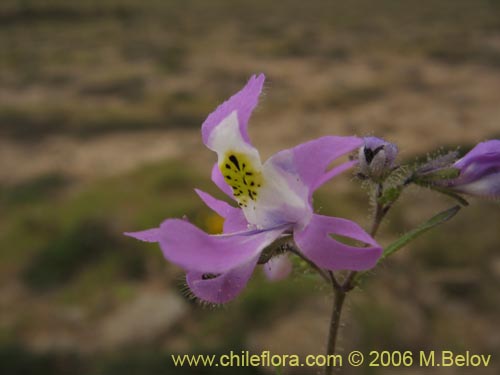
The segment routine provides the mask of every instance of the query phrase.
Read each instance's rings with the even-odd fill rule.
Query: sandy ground
[[[307,65],[295,60],[287,62],[281,68],[271,65],[264,69],[269,77],[261,104],[251,120],[250,134],[264,158],[278,150],[320,136],[329,134],[350,135],[379,135],[397,143],[403,156],[431,151],[441,146],[471,144],[500,134],[500,107],[499,103],[500,71],[473,65],[449,66],[434,62],[399,59],[388,59],[378,61],[342,63],[326,67]],[[54,171],[64,173],[77,180],[88,180],[126,172],[143,164],[159,160],[188,158],[209,165],[209,152],[202,145],[198,131],[193,130],[139,131],[111,133],[93,137],[82,138],[60,135],[47,136],[39,141],[24,142],[6,139],[0,140],[0,179],[13,183]],[[378,88],[379,94],[359,100],[354,96],[373,87]]]

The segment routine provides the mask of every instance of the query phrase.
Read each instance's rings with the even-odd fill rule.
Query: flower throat
[[[249,200],[256,201],[258,197],[258,191],[262,184],[262,173],[255,168],[253,166],[248,156],[244,154],[230,151],[226,154],[219,167],[226,182],[232,188],[234,197],[237,200],[240,207],[248,207]]]

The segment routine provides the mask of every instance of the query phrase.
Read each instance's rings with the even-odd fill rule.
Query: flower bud
[[[459,170],[459,177],[445,182],[447,187],[459,192],[476,196],[490,198],[500,198],[500,140],[490,140],[478,144],[468,153],[462,158],[455,162],[453,166]]]
[[[364,137],[365,144],[359,150],[358,156],[360,176],[364,178],[370,178],[374,180],[380,180],[386,177],[394,169],[396,156],[398,152],[398,148],[395,144],[387,142],[382,139],[375,137]]]

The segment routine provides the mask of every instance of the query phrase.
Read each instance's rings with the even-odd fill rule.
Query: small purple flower
[[[454,163],[453,167],[458,169],[460,173],[458,177],[446,183],[446,187],[451,188],[459,192],[486,198],[500,198],[500,140],[490,140],[478,144],[468,153],[465,156]]]
[[[358,150],[358,155],[360,175],[365,178],[371,178],[375,180],[382,179],[388,175],[393,170],[396,157],[398,153],[398,149],[396,145],[376,137],[364,137],[364,145]]]
[[[195,190],[200,198],[213,210],[225,219],[223,233],[219,235],[209,235],[185,220],[167,219],[157,228],[125,234],[143,241],[158,242],[166,259],[187,271],[187,283],[193,293],[202,300],[221,304],[235,297],[246,285],[264,249],[280,237],[292,235],[302,254],[320,267],[330,270],[362,270],[374,267],[381,254],[381,247],[357,224],[349,220],[315,214],[312,207],[312,193],[331,178],[354,165],[353,160],[327,171],[327,167],[334,160],[360,147],[363,140],[356,137],[326,136],[277,153],[262,164],[258,151],[251,145],[247,132],[247,124],[252,111],[256,106],[265,79],[263,74],[252,77],[244,88],[210,114],[201,127],[203,143],[218,154],[218,161],[212,170],[212,179],[219,188],[238,204],[239,208],[219,200],[200,190]],[[280,279],[291,270],[286,257],[278,259],[272,258],[265,266],[266,272],[271,279]],[[354,247],[336,241],[330,234],[348,237],[365,243],[366,247]]]

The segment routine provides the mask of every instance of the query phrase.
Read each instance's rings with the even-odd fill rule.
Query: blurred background
[[[121,232],[157,226],[164,218],[186,215],[203,229],[216,232],[222,224],[197,198],[192,189],[197,186],[221,197],[208,177],[215,157],[201,142],[200,124],[216,106],[244,85],[251,74],[263,71],[268,77],[261,103],[251,119],[250,135],[264,159],[276,151],[322,135],[378,135],[400,145],[400,161],[410,161],[441,148],[463,146],[464,150],[483,140],[500,137],[500,2],[491,0],[393,1],[325,1],[133,0],[1,0],[0,5],[0,370],[1,374],[222,374],[221,368],[173,368],[169,353],[221,353],[245,350],[300,354],[323,353],[330,307],[329,289],[298,265],[289,280],[269,284],[258,271],[241,297],[224,307],[205,307],[188,297],[181,269],[165,262],[157,246],[126,239]],[[363,287],[350,294],[340,338],[340,352],[380,350],[449,350],[493,354],[491,366],[473,373],[497,374],[500,367],[500,206],[493,202],[474,201],[452,221],[418,240],[373,272]],[[418,189],[409,189],[381,227],[379,241],[384,245],[454,202]],[[322,213],[351,218],[368,228],[370,217],[366,192],[348,173],[319,190],[314,203]],[[470,373],[471,369],[411,369],[344,368],[343,373],[436,373]],[[232,368],[226,373],[257,374],[276,373],[270,368]],[[301,368],[299,373],[318,373],[318,369]]]

